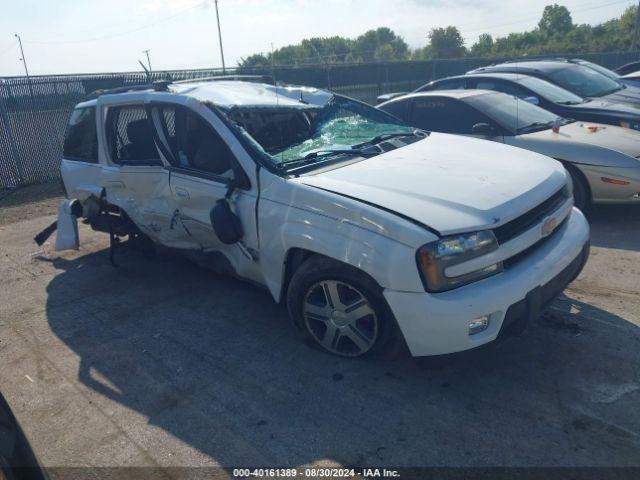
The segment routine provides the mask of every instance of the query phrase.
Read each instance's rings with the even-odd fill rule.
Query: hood
[[[640,161],[635,157],[640,156],[640,132],[620,127],[589,122],[577,121],[560,127],[559,133],[554,133],[551,129],[505,138],[506,142],[512,145],[532,150],[545,155],[581,164],[622,167],[640,167]]]
[[[539,154],[493,142],[446,134],[432,133],[425,139],[350,165],[298,178],[299,182],[360,200],[408,217],[444,235],[494,227],[503,224],[524,213],[545,200],[560,189],[566,182],[565,170],[560,163]]]
[[[603,100],[618,103],[625,103],[638,106],[640,103],[640,91],[637,87],[629,86],[625,86],[625,87],[615,92],[608,94],[604,96],[595,98],[595,100]]]
[[[597,98],[587,102],[574,105],[570,105],[571,110],[575,109],[580,111],[598,113],[620,114],[626,116],[632,115],[640,117],[640,105],[635,105],[628,103],[622,103],[613,101],[607,97],[603,98]]]
[[[639,80],[637,74],[632,74],[635,75],[628,78],[626,77],[621,77],[617,80],[621,83],[628,86],[632,86],[637,88],[640,87],[640,78]]]

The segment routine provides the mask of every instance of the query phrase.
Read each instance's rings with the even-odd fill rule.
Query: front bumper
[[[520,329],[530,319],[538,315],[580,272],[588,256],[589,226],[583,214],[574,207],[569,217],[548,239],[515,265],[497,275],[451,291],[434,294],[384,290],[384,295],[398,323],[413,356],[438,355],[471,349],[495,340],[498,336]],[[491,315],[488,329],[474,335],[469,335],[469,321],[484,315]]]

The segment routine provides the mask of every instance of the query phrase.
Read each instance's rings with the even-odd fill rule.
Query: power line
[[[174,14],[140,26],[136,28],[112,34],[84,39],[57,41],[43,41],[33,40],[25,41],[25,43],[36,44],[43,44],[47,45],[54,44],[73,44],[86,43],[114,38],[115,38],[133,33],[149,28],[177,17],[187,12],[207,5],[209,1],[205,1],[191,6],[179,11]]]
[[[3,56],[8,53],[15,48],[16,48],[17,44],[13,43],[6,48],[1,51],[0,52],[0,57]]]

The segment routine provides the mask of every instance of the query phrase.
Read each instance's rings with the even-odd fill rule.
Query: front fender
[[[375,279],[381,287],[414,292],[424,291],[415,260],[415,250],[411,247],[353,224],[346,220],[339,220],[292,206],[285,209],[280,204],[269,205],[275,203],[265,199],[261,205],[262,212],[271,211],[272,215],[262,215],[261,230],[269,233],[262,235],[261,248],[262,270],[264,282],[276,300],[280,298],[285,276],[285,264],[288,252],[295,247],[323,255],[353,266],[365,272]]]
[[[619,151],[606,147],[590,143],[585,143],[577,141],[551,140],[535,138],[528,138],[528,134],[516,137],[505,137],[506,141],[505,143],[542,154],[557,159],[561,159],[570,163],[585,165],[628,168],[636,167],[640,166],[640,162],[635,158]]]

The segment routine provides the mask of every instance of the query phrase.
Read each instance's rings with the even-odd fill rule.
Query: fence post
[[[0,85],[6,90],[7,96],[0,95],[0,116],[4,124],[14,165],[15,165],[18,176],[18,186],[24,182],[24,177],[21,158],[17,146],[16,141],[5,104],[5,98],[9,98],[11,94],[10,91],[4,83],[0,83]]]

